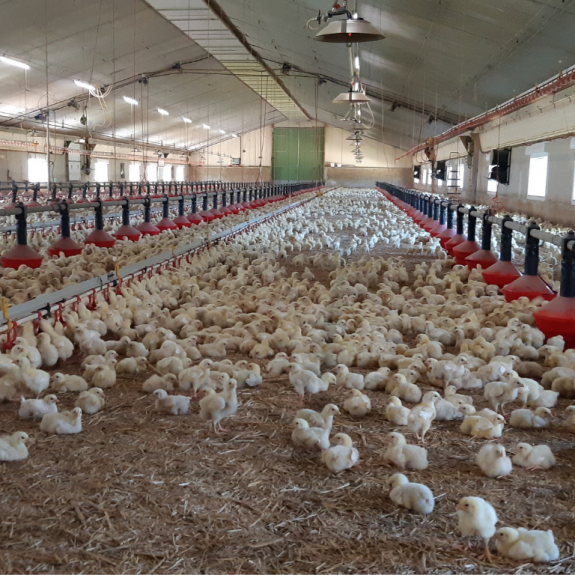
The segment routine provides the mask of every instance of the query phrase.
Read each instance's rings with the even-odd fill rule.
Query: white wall
[[[411,158],[407,157],[397,162],[396,158],[404,153],[399,150],[391,146],[381,143],[369,138],[364,138],[361,148],[364,153],[363,164],[356,164],[351,143],[353,143],[345,139],[351,135],[349,131],[330,126],[326,126],[325,133],[325,160],[326,164],[333,163],[348,167],[367,168],[411,168],[412,163]]]

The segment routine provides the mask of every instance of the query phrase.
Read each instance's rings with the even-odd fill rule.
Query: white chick
[[[484,398],[489,401],[493,409],[498,412],[499,407],[501,407],[503,415],[505,415],[504,409],[503,409],[506,403],[514,401],[517,399],[519,390],[523,388],[523,384],[517,379],[514,378],[507,382],[498,381],[486,383],[484,390]]]
[[[408,419],[408,427],[411,432],[415,433],[418,438],[421,436],[421,441],[425,443],[425,434],[430,429],[432,422],[436,416],[435,403],[441,399],[441,397],[436,391],[430,391],[425,394],[422,399],[422,403],[413,408],[410,412]]]
[[[43,416],[40,426],[41,430],[48,434],[76,434],[82,432],[82,423],[81,419],[82,415],[82,409],[76,406],[72,411],[66,411],[58,413],[49,413]]]
[[[266,367],[267,373],[272,377],[277,377],[283,373],[287,373],[289,369],[290,363],[289,359],[286,353],[282,352],[276,354],[275,358],[268,363]]]
[[[445,399],[441,398],[435,404],[436,414],[435,421],[452,421],[456,419],[462,419],[463,415],[459,409],[462,405],[467,405],[459,401],[455,402],[451,402]]]
[[[391,440],[391,446],[388,447],[384,455],[384,459],[403,469],[414,470],[422,470],[428,468],[427,450],[419,446],[408,444],[404,436],[401,433],[393,432],[387,435]]]
[[[519,466],[524,467],[530,470],[545,470],[549,469],[555,465],[556,461],[550,448],[546,445],[539,445],[535,446],[525,443],[519,443],[516,447],[516,453],[512,459],[513,463]]]
[[[29,437],[27,433],[19,431],[9,435],[0,437],[0,462],[15,461],[26,459],[29,455],[26,443]]]
[[[345,400],[343,407],[349,414],[358,417],[362,417],[371,412],[371,402],[369,397],[357,389],[354,389],[351,396]]]
[[[406,476],[402,474],[395,474],[387,481],[391,488],[390,495],[390,499],[397,505],[417,514],[426,515],[431,513],[434,508],[435,500],[432,492],[427,486],[417,483],[410,483]]]
[[[404,401],[412,403],[416,403],[420,401],[422,396],[422,391],[415,383],[408,382],[404,374],[396,373],[390,380],[390,394]]]
[[[297,412],[296,419],[304,419],[313,427],[329,427],[331,432],[334,416],[340,414],[339,408],[334,404],[327,404],[323,409],[321,413],[317,413],[316,411],[309,409],[302,409]]]
[[[41,356],[42,366],[47,367],[53,367],[57,363],[59,359],[59,355],[58,350],[51,342],[49,334],[45,333],[39,333],[37,337],[38,341],[37,347],[39,352]]]
[[[528,405],[531,407],[545,407],[549,408],[554,407],[557,405],[558,398],[560,393],[555,391],[549,390],[544,390],[539,393],[538,399],[528,400]]]
[[[189,412],[190,397],[179,395],[175,395],[169,396],[165,390],[161,389],[156,389],[153,393],[156,399],[155,404],[155,409],[157,411],[173,415],[185,415]]]
[[[308,450],[324,450],[330,448],[329,436],[330,430],[327,428],[310,427],[307,421],[303,419],[296,419],[294,422],[295,428],[292,433],[292,442],[297,447],[301,447]]]
[[[548,418],[552,415],[550,410],[545,407],[538,407],[533,411],[526,409],[522,409],[514,410],[511,414],[509,425],[512,427],[521,429],[540,428],[546,427],[548,423]]]
[[[174,386],[178,383],[178,379],[174,374],[169,374],[163,377],[158,375],[154,374],[143,383],[142,388],[145,393],[152,393],[158,389],[162,389],[166,391],[174,391]]]
[[[506,420],[500,415],[489,409],[484,409],[474,415],[466,416],[459,430],[464,434],[476,437],[493,438],[501,437],[502,431]]]
[[[392,396],[389,403],[386,408],[385,415],[387,420],[397,425],[403,426],[407,425],[410,409],[403,406],[400,399],[396,397]]]
[[[131,374],[144,372],[148,370],[148,363],[146,358],[142,357],[136,357],[134,358],[125,358],[118,363],[116,367],[116,373],[120,374],[124,373]]]
[[[56,396],[51,394],[46,396],[42,399],[26,399],[22,396],[18,414],[21,419],[27,419],[31,418],[36,419],[42,419],[46,413],[56,413],[58,410],[57,406],[58,400]]]
[[[336,376],[336,384],[345,386],[346,388],[351,389],[363,390],[365,385],[364,381],[364,377],[362,374],[350,372],[348,367],[342,364],[338,364],[334,369]]]
[[[459,520],[459,529],[462,535],[468,537],[479,536],[484,540],[485,548],[485,556],[490,563],[492,558],[489,548],[489,541],[496,531],[495,526],[498,521],[498,518],[494,508],[486,501],[478,497],[464,497],[459,502],[456,508]]]
[[[390,369],[386,367],[383,367],[377,370],[379,371],[372,372],[364,376],[364,385],[365,389],[370,390],[376,390],[385,389],[388,382],[389,375],[390,373]]]
[[[226,431],[220,425],[221,420],[236,413],[238,406],[236,390],[237,388],[237,383],[235,379],[231,379],[230,381],[225,383],[224,391],[217,393],[210,387],[205,390],[206,395],[199,402],[201,419],[206,420],[211,420],[214,430],[216,434],[222,431]]]
[[[81,392],[75,403],[75,407],[81,408],[83,413],[86,413],[91,415],[100,411],[105,406],[105,398],[104,391],[100,388],[94,387],[87,391]]]
[[[92,376],[91,382],[94,387],[98,387],[102,389],[112,388],[116,383],[116,372],[114,368],[106,365],[99,365],[95,367],[94,372]]]
[[[38,396],[49,387],[50,379],[50,374],[45,371],[37,369],[31,367],[30,361],[25,357],[19,357],[13,360],[13,363],[20,368],[20,377],[27,388]]]
[[[353,467],[359,459],[359,453],[357,449],[353,447],[353,443],[350,436],[340,432],[333,437],[334,446],[327,449],[322,453],[322,460],[329,470],[335,473],[339,473],[344,470]]]
[[[495,539],[498,553],[505,557],[518,561],[525,561],[530,560],[534,562],[541,563],[557,560],[559,557],[559,550],[554,540],[553,531],[529,530],[522,528],[500,528],[495,534]]]
[[[473,405],[474,401],[472,397],[460,394],[457,393],[457,387],[450,385],[445,388],[444,395],[446,400],[456,405],[460,405],[458,402],[465,404]]]
[[[566,419],[564,423],[564,426],[570,431],[575,431],[575,405],[571,405],[566,408]]]
[[[88,383],[81,377],[76,375],[72,375],[57,373],[52,375],[51,387],[56,391],[63,392],[80,392],[88,390]]]
[[[488,477],[502,477],[510,474],[512,470],[512,460],[506,455],[506,451],[503,445],[497,444],[485,444],[478,453],[476,461],[482,472]]]

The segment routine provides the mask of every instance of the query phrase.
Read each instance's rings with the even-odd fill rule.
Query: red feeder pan
[[[48,250],[48,252],[51,257],[58,257],[61,251],[67,257],[81,254],[83,247],[78,244],[73,240],[69,237],[62,237],[54,243]]]
[[[192,226],[192,224],[187,217],[182,215],[177,217],[173,220],[176,225],[177,225],[178,229],[190,227]]]
[[[141,235],[150,235],[152,236],[161,234],[161,230],[150,222],[144,222],[135,227],[135,228],[143,234]]]
[[[17,244],[5,253],[1,258],[2,267],[18,269],[22,264],[31,268],[37,268],[41,266],[43,262],[43,257],[38,254],[35,250],[26,245]]]
[[[553,337],[559,335],[563,336],[567,348],[571,348],[575,347],[575,298],[559,296],[539,310],[533,313],[536,322],[537,328],[541,330],[547,338]]]
[[[193,225],[197,225],[203,223],[203,218],[197,213],[189,215],[188,217],[188,221]]]
[[[212,209],[208,211],[213,215],[215,219],[221,219],[225,216],[224,215],[220,210],[216,208],[212,208]]]
[[[452,249],[452,253],[456,260],[457,264],[462,265],[467,265],[466,258],[471,255],[480,250],[480,245],[475,241],[466,240],[456,246]]]
[[[467,257],[465,261],[469,269],[475,269],[480,264],[483,270],[488,268],[498,261],[496,256],[489,250],[479,250]]]
[[[139,240],[142,234],[137,229],[130,225],[122,225],[117,231],[114,235],[118,240],[127,239],[134,242]]]
[[[168,230],[178,229],[177,225],[174,221],[169,218],[163,218],[157,225],[156,227],[162,232]]]
[[[431,220],[423,226],[423,229],[428,232],[431,232],[431,230],[438,226],[438,220],[433,220],[433,219]]]
[[[557,296],[542,279],[538,276],[523,275],[511,283],[505,286],[502,290],[507,302],[510,302],[521,297],[526,297],[531,300],[540,297],[548,301],[552,300]]]
[[[447,228],[436,237],[438,237],[440,241],[440,245],[445,249],[445,247],[446,243],[452,239],[456,234],[456,229],[452,227],[453,228]]]
[[[93,244],[99,247],[107,248],[111,248],[115,243],[116,239],[112,236],[103,230],[96,229],[92,233],[87,236],[85,240],[85,244]]]
[[[209,222],[214,220],[215,218],[214,214],[213,214],[208,210],[204,210],[198,213],[203,219],[204,221]]]
[[[429,233],[430,233],[431,237],[438,237],[442,232],[446,230],[446,224],[438,224],[433,228],[431,229]]]
[[[517,279],[522,276],[521,272],[517,269],[515,265],[508,261],[498,261],[492,265],[486,270],[482,272],[483,278],[487,284],[496,285],[501,288],[513,282]]]
[[[467,240],[466,236],[463,234],[455,234],[450,240],[446,241],[443,245],[449,255],[453,257],[453,249],[459,245]]]

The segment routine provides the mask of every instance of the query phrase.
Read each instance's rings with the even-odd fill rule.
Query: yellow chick
[[[484,540],[485,548],[485,556],[490,563],[493,560],[489,549],[489,542],[495,533],[495,526],[498,521],[498,518],[494,508],[486,501],[478,497],[465,497],[461,499],[456,508],[459,520],[459,529],[462,535],[468,537],[479,536]]]
[[[354,389],[351,396],[344,401],[344,409],[351,415],[358,417],[362,417],[371,412],[371,402],[369,397],[357,389]]]
[[[554,540],[553,531],[529,530],[522,528],[515,529],[506,527],[507,528],[500,528],[495,534],[495,539],[498,553],[505,557],[517,561],[531,561],[539,563],[543,563],[559,559],[559,550]]]
[[[436,415],[435,403],[439,401],[441,397],[436,391],[430,391],[425,394],[422,399],[422,403],[413,408],[410,412],[408,419],[408,427],[411,432],[415,433],[418,438],[421,436],[421,441],[425,443],[425,435],[430,428],[433,420],[435,419]]]
[[[391,445],[386,451],[384,455],[384,459],[401,468],[412,470],[422,470],[428,468],[427,451],[425,448],[407,443],[405,438],[401,433],[393,432],[387,435],[391,441]]]
[[[334,404],[327,404],[320,413],[310,409],[302,409],[297,412],[296,419],[304,419],[313,427],[329,427],[331,433],[333,422],[333,416],[340,414],[339,408]]]
[[[19,461],[27,458],[29,454],[26,444],[29,437],[27,433],[20,431],[12,434],[12,435],[0,437],[0,461]]]
[[[322,460],[328,469],[334,473],[339,473],[344,470],[353,467],[357,462],[359,458],[359,453],[357,449],[353,447],[353,443],[350,436],[340,432],[333,437],[334,446],[327,449],[322,453]]]
[[[83,413],[94,414],[100,411],[105,406],[105,398],[104,391],[100,388],[94,387],[87,391],[81,392],[75,403],[75,407],[81,408]]]
[[[329,434],[330,430],[327,428],[310,427],[307,421],[303,419],[296,419],[294,422],[295,428],[292,433],[292,442],[297,447],[301,447],[308,450],[325,450],[330,447]]]
[[[550,410],[545,407],[538,407],[533,411],[526,409],[522,409],[514,410],[511,414],[509,425],[514,428],[522,429],[539,428],[547,427],[548,419],[552,415]]]
[[[408,422],[408,417],[411,410],[403,406],[400,399],[392,396],[389,403],[386,408],[385,415],[387,420],[396,425],[405,426]]]
[[[482,447],[478,453],[476,461],[482,472],[488,477],[502,477],[510,474],[512,470],[512,460],[506,455],[506,451],[503,445],[497,444],[487,444]]]
[[[82,432],[82,423],[81,419],[82,415],[82,409],[76,406],[72,411],[59,412],[53,413],[48,413],[44,415],[40,424],[40,429],[48,434],[76,434]]]
[[[566,416],[567,416],[564,424],[566,428],[570,431],[575,431],[575,405],[571,405],[566,408]]]
[[[431,513],[434,508],[435,500],[432,492],[427,486],[417,483],[410,483],[406,476],[402,474],[395,474],[387,481],[391,488],[390,495],[390,499],[397,505],[417,514],[426,515]]]
[[[539,445],[535,446],[525,443],[519,443],[516,447],[516,453],[512,459],[513,463],[519,466],[524,467],[530,470],[545,470],[549,469],[555,465],[556,461],[550,448],[546,445]]]

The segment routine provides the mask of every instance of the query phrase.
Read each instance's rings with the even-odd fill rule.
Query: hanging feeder
[[[532,314],[538,327],[548,338],[560,335],[564,338],[567,348],[575,348],[575,253],[569,248],[569,244],[575,240],[575,235],[574,231],[569,231],[562,243],[561,284],[559,296]]]
[[[11,248],[0,258],[3,267],[17,269],[22,265],[35,269],[41,266],[43,262],[43,257],[27,245],[27,210],[25,205],[20,202],[14,207],[21,209],[20,213],[15,215],[17,232],[17,244]]]
[[[163,198],[164,199],[163,204],[163,217],[160,221],[156,226],[160,231],[173,230],[178,229],[177,224],[173,220],[169,218],[169,199],[167,195],[164,195]]]
[[[525,248],[525,274],[504,287],[502,291],[508,303],[521,297],[526,297],[531,300],[540,297],[548,301],[553,299],[557,296],[546,283],[538,276],[539,254],[539,240],[531,235],[531,231],[541,229],[534,223],[532,222],[527,226]]]
[[[495,263],[486,270],[482,272],[483,279],[489,284],[496,285],[501,288],[511,283],[523,275],[521,273],[511,261],[512,257],[512,229],[506,226],[506,222],[513,222],[512,218],[507,214],[502,219],[501,230],[500,257],[498,262]]]
[[[85,244],[93,244],[99,247],[108,248],[112,248],[116,240],[113,236],[104,231],[103,220],[103,203],[99,198],[94,202],[98,204],[95,208],[95,230],[88,235],[85,240]]]
[[[183,228],[187,228],[192,226],[192,222],[190,222],[189,218],[184,215],[185,211],[184,207],[184,203],[185,199],[183,193],[183,189],[182,189],[180,198],[178,201],[178,216],[173,220],[179,229]]]
[[[456,208],[456,233],[449,240],[445,242],[444,247],[450,256],[453,257],[452,250],[458,245],[462,243],[467,239],[464,233],[464,214],[458,210],[463,207],[460,203]]]
[[[118,240],[127,239],[130,241],[138,241],[142,235],[141,232],[131,225],[130,224],[130,204],[128,200],[126,200],[124,205],[122,205],[122,226],[118,229],[114,235]]]
[[[151,199],[149,195],[144,198],[144,221],[135,228],[143,234],[141,235],[149,235],[153,236],[161,233],[161,230],[156,226],[151,223],[151,216],[150,212],[151,204]]]
[[[472,205],[468,212],[468,235],[467,240],[464,241],[452,248],[452,254],[455,258],[458,265],[467,265],[466,258],[480,250],[479,244],[475,241],[476,229],[476,216],[471,214],[476,211]]]
[[[497,262],[497,257],[491,252],[492,225],[489,219],[491,215],[489,212],[483,213],[482,236],[482,244],[480,249],[466,258],[466,263],[469,269],[475,269],[479,264],[483,270],[487,269]]]
[[[61,222],[60,226],[61,230],[61,238],[54,243],[48,250],[48,252],[51,257],[58,257],[61,252],[67,257],[81,254],[83,247],[76,243],[70,236],[70,221],[69,206],[68,201],[64,200],[60,203],[59,208],[61,215]]]

